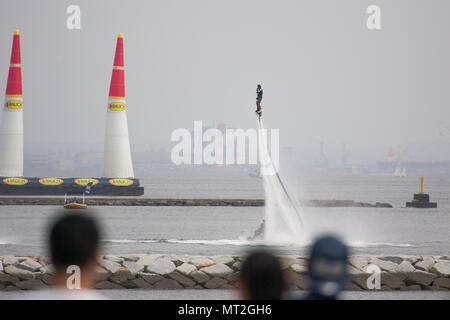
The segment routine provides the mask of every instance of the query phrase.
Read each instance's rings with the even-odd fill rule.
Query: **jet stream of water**
[[[265,215],[266,219],[265,236],[265,240],[270,243],[278,244],[282,243],[287,244],[299,244],[304,242],[303,233],[303,225],[300,211],[296,206],[286,189],[270,156],[267,141],[267,132],[264,128],[262,120],[258,117],[257,125],[258,129],[258,147],[261,166],[261,175],[263,179],[265,194]]]

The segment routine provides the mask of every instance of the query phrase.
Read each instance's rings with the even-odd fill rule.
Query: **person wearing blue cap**
[[[331,235],[326,235],[317,239],[312,246],[308,266],[309,293],[303,298],[307,300],[334,300],[338,299],[341,292],[346,289],[348,281],[348,273],[347,269],[348,259],[348,247],[340,240],[336,237]]]

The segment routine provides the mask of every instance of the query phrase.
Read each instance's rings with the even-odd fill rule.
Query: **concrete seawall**
[[[160,199],[137,197],[86,197],[85,204],[92,206],[216,206],[259,207],[264,206],[265,202],[263,199]],[[0,205],[55,205],[62,206],[64,203],[64,197],[40,197],[0,196]],[[306,207],[371,207],[388,208],[393,207],[389,204],[385,203],[377,203],[373,204],[362,202],[356,202],[352,200],[302,200],[299,205]]]
[[[244,256],[192,256],[170,255],[125,254],[99,256],[97,289],[124,289],[131,288],[154,289],[181,289],[185,288],[196,289],[234,289]],[[351,276],[351,281],[348,290],[368,290],[367,281],[372,274],[367,272],[369,266],[376,265],[380,270],[381,290],[450,290],[450,256],[370,256],[360,255],[351,257],[348,269]],[[54,272],[48,257],[42,256],[0,256],[0,290],[29,290],[42,288],[51,284]],[[283,268],[291,289],[307,289],[308,285],[306,274],[307,258],[299,256],[280,256]]]

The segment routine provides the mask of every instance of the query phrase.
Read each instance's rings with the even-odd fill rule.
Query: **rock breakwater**
[[[244,256],[232,256],[226,255],[212,256],[164,255],[134,254],[125,254],[121,255],[103,255],[98,258],[98,281],[96,285],[96,289],[124,289],[131,288],[154,289],[181,289],[185,288],[196,289],[230,289],[235,288]],[[406,256],[402,255],[379,256],[360,255],[351,257],[348,267],[351,280],[348,287],[349,290],[450,290],[450,256]],[[54,273],[50,259],[45,256],[0,256],[0,290],[28,290],[42,288],[51,284]],[[289,255],[280,257],[286,277],[292,289],[306,290],[308,286],[306,274],[307,257]],[[370,265],[378,266],[380,281],[379,289],[368,289],[368,278],[372,275]]]
[[[251,207],[261,207],[265,205],[264,199],[159,199],[139,197],[87,197],[85,203],[90,206],[222,206]],[[64,203],[64,197],[31,197],[9,196],[0,196],[0,205],[53,205],[62,206]],[[389,208],[393,205],[378,202],[374,204],[362,202],[358,202],[351,200],[302,200],[299,204],[305,207],[370,207]]]

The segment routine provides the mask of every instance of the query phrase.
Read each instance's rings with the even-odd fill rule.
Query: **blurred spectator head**
[[[73,264],[81,269],[82,277],[85,286],[93,281],[97,260],[96,258],[99,251],[100,229],[95,220],[88,211],[67,213],[66,210],[57,216],[56,220],[52,223],[49,234],[49,245],[52,262],[55,268],[56,273],[56,277],[67,278],[66,269]]]
[[[343,242],[336,237],[331,235],[325,235],[317,239],[312,246],[310,254],[310,258],[308,264],[308,274],[310,290],[307,298],[316,299],[337,299],[340,292],[346,288],[348,280],[347,268],[348,258],[348,248]]]
[[[285,283],[281,266],[281,264],[277,257],[265,250],[260,249],[249,254],[243,263],[240,274],[240,286],[242,297],[249,300],[279,300],[283,298]]]

